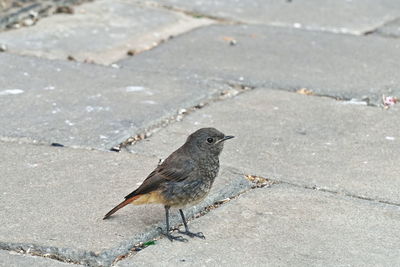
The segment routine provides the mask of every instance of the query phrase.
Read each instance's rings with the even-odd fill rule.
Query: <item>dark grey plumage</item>
[[[174,152],[145,179],[141,186],[125,197],[125,200],[105,215],[104,220],[121,208],[130,203],[135,204],[160,203],[164,205],[166,212],[167,230],[164,234],[171,240],[177,240],[183,241],[187,240],[181,237],[172,236],[169,232],[169,211],[170,207],[176,207],[180,208],[198,203],[206,197],[210,190],[219,170],[219,156],[223,149],[224,141],[233,138],[233,136],[227,136],[214,128],[202,128],[191,134],[187,139],[184,145]],[[202,233],[193,233],[189,231],[181,208],[180,212],[186,231],[181,233],[191,236],[205,237]]]

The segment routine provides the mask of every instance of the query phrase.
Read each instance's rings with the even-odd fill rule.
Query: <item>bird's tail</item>
[[[104,216],[103,220],[107,219],[108,218],[117,211],[127,205],[134,201],[136,199],[140,197],[142,195],[138,195],[128,198],[119,204],[111,210]]]

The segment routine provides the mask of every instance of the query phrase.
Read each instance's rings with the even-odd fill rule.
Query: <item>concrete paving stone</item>
[[[265,266],[397,266],[400,261],[400,247],[397,234],[400,230],[400,207],[373,203],[300,188],[278,185],[268,189],[258,189],[247,193],[192,222],[190,227],[207,232],[206,240],[192,239],[187,243],[171,242],[164,239],[128,258],[119,262],[117,266],[236,266],[242,265]]]
[[[74,11],[74,6],[91,0],[28,0],[23,1],[13,0],[0,0],[0,30],[4,30],[12,28],[18,28],[22,26],[29,26],[35,23],[35,21],[44,17],[50,16],[55,13],[59,13],[60,9],[58,8],[64,8],[65,11],[69,10],[70,11]]]
[[[73,265],[55,260],[50,259],[46,258],[28,255],[20,254],[14,253],[16,252],[2,251],[0,249],[0,266],[9,267],[33,266],[36,267],[64,267],[79,266],[83,266],[81,265]]]
[[[154,0],[150,2],[156,2],[163,5],[170,6],[201,14],[209,15],[230,20],[239,21],[247,23],[272,25],[288,27],[303,28],[307,29],[357,34],[362,34],[375,28],[390,20],[398,17],[400,10],[400,2],[389,0],[331,0],[322,2],[318,0],[296,0],[292,1],[282,0],[244,0],[239,1],[235,0],[198,0],[194,1],[176,0]]]
[[[74,14],[58,14],[41,20],[34,26],[0,33],[0,43],[7,45],[9,52],[26,55],[31,55],[53,59],[66,59],[70,56],[79,61],[85,61],[103,64],[109,64],[119,59],[126,57],[129,50],[140,52],[154,46],[160,41],[194,28],[212,23],[210,19],[198,19],[163,9],[141,6],[128,0],[99,0],[76,6]]]
[[[226,134],[237,136],[229,144],[230,150],[222,155],[222,161],[248,174],[252,174],[305,186],[315,186],[323,189],[400,204],[400,181],[399,176],[400,168],[399,164],[400,126],[397,122],[400,112],[398,104],[387,110],[376,107],[355,105],[351,102],[337,101],[329,98],[310,96],[276,90],[259,88],[222,102],[217,102],[186,116],[182,121],[174,123],[155,134],[144,142],[139,142],[128,149],[134,153],[153,155],[163,158],[167,155],[166,151],[177,145],[176,140],[199,128],[214,126]]]
[[[27,138],[47,143],[56,142],[64,145],[103,149],[108,149],[124,141],[129,137],[139,133],[142,129],[164,118],[177,113],[178,109],[197,104],[219,91],[226,89],[224,85],[191,75],[179,78],[169,74],[116,69],[95,65],[34,58],[1,53],[0,58],[0,105],[0,138]]]
[[[355,98],[360,99],[369,98],[372,103],[377,104],[382,101],[382,94],[389,95],[400,95],[400,76],[396,74],[400,66],[400,61],[396,60],[400,55],[400,43],[396,40],[374,36],[358,37],[354,36],[261,26],[236,25],[230,26],[213,25],[181,36],[153,50],[134,58],[121,61],[122,66],[135,69],[146,69],[184,73],[197,74],[224,80],[232,80],[238,83],[283,89],[293,89],[307,88],[318,94],[327,95],[348,99]],[[237,41],[236,45],[228,44],[232,39]]]
[[[0,165],[2,172],[0,194],[0,249],[19,251],[28,250],[32,253],[47,254],[59,257],[64,260],[89,264],[93,266],[110,264],[117,256],[128,253],[130,248],[135,244],[146,241],[159,235],[158,226],[165,227],[165,213],[162,205],[132,206],[125,207],[108,220],[102,220],[103,216],[112,208],[123,200],[125,196],[135,189],[157,165],[158,158],[121,153],[83,150],[6,142],[0,142]],[[231,168],[223,168],[208,198],[193,208],[184,210],[188,216],[215,202],[237,194],[251,187],[250,183],[239,173]],[[172,213],[173,226],[181,222],[175,209]],[[186,139],[182,137],[181,144]],[[227,145],[225,151],[230,150]]]
[[[377,29],[374,33],[387,37],[393,37],[397,38],[400,37],[400,18],[388,23]]]

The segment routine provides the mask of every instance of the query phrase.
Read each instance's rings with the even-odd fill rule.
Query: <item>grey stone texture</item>
[[[0,30],[15,29],[24,26],[32,25],[37,20],[51,15],[60,12],[60,8],[70,12],[74,10],[74,5],[80,4],[92,0],[26,0],[22,1],[14,0],[0,0]]]
[[[129,69],[124,70],[88,64],[40,59],[33,57],[23,57],[10,54],[0,53],[0,72],[7,75],[0,75],[0,125],[0,135],[3,139],[12,138],[25,138],[39,142],[50,143],[54,142],[69,146],[103,149],[108,149],[143,131],[148,126],[177,113],[180,108],[194,105],[225,89],[228,86],[191,75],[180,78],[171,75],[147,71],[133,71]]]
[[[179,34],[193,28],[212,23],[209,19],[196,19],[176,12],[150,7],[143,6],[128,0],[99,0],[76,6],[74,14],[57,14],[39,21],[33,27],[24,27],[17,30],[0,32],[0,43],[6,44],[10,52],[26,55],[31,55],[53,59],[66,59],[70,56],[79,61],[85,61],[103,64],[109,64],[119,59],[126,57],[128,51],[132,50],[136,53],[152,48],[161,41],[167,39],[171,36]]]
[[[163,5],[210,16],[236,21],[253,24],[263,24],[286,27],[304,28],[310,30],[329,31],[342,33],[361,34],[370,31],[395,18],[399,18],[400,6],[400,2],[389,0],[327,0],[322,3],[318,0],[239,0],[199,0],[195,1],[177,0],[153,0],[152,2],[156,2]]]
[[[201,127],[214,126],[227,134],[237,136],[229,144],[230,150],[222,155],[223,162],[246,173],[305,186],[321,188],[347,194],[400,204],[399,190],[400,186],[399,174],[400,170],[398,163],[400,139],[400,127],[397,122],[400,113],[398,107],[387,110],[375,107],[355,105],[351,102],[339,101],[329,98],[308,96],[275,90],[259,88],[222,102],[218,102],[186,116],[182,121],[172,124],[144,142],[129,147],[132,152],[165,158],[166,152],[176,145],[176,140]]]
[[[28,255],[19,254],[15,252],[4,251],[0,251],[0,266],[9,267],[22,267],[26,266],[41,267],[69,267],[73,266],[73,265],[46,258]],[[77,266],[83,266],[81,265],[74,265]]]
[[[390,22],[384,25],[376,30],[375,33],[379,34],[383,36],[388,37],[400,38],[400,19],[396,19],[396,20]]]
[[[237,25],[228,26],[216,25],[197,30],[177,38],[147,53],[131,59],[122,60],[121,65],[127,68],[165,71],[186,75],[195,73],[204,77],[212,77],[217,80],[230,80],[237,83],[291,90],[306,88],[318,94],[348,99],[354,98],[361,99],[367,99],[374,104],[380,104],[383,95],[400,95],[400,76],[396,74],[400,66],[400,42],[394,39],[384,38],[369,35],[364,37],[307,31],[293,29],[261,26]],[[232,39],[236,40],[236,45],[229,44]]]
[[[268,189],[259,189],[247,193],[194,221],[189,226],[207,232],[206,240],[191,239],[189,243],[172,243],[164,239],[131,257],[119,262],[116,266],[237,266],[241,265],[264,266],[396,266],[400,261],[400,248],[397,235],[400,230],[400,207],[378,204],[295,187],[278,185]]]
[[[0,219],[0,249],[30,251],[40,255],[48,254],[55,255],[63,260],[93,265],[109,265],[117,256],[128,253],[135,244],[146,241],[159,235],[158,226],[165,227],[164,209],[161,205],[145,206],[128,206],[121,210],[108,220],[102,220],[103,216],[112,208],[123,200],[125,196],[135,189],[157,165],[158,158],[121,153],[94,151],[14,143],[10,142],[4,143],[0,142],[0,164],[3,178],[0,193]],[[193,213],[201,211],[205,206],[247,190],[251,185],[240,172],[227,168],[223,168],[208,198],[193,208],[185,211],[189,218]],[[177,211],[173,210],[173,225],[180,223]]]
[[[0,266],[64,266],[68,263],[92,266],[175,265],[212,266],[260,265],[281,266],[395,266],[400,264],[400,199],[399,190],[400,104],[395,104],[388,109],[382,108],[382,95],[400,97],[400,43],[397,37],[400,2],[392,0],[252,0],[198,0],[194,1],[170,0],[98,0],[74,7],[74,14],[60,14],[32,22],[32,26],[0,33]],[[102,220],[103,216],[139,185],[159,162],[184,143],[187,135],[202,127],[214,127],[236,138],[226,143],[220,160],[222,168],[208,197],[200,204],[184,210],[192,231],[202,231],[207,239],[190,239],[188,243],[171,242],[161,236],[158,227],[165,227],[164,209],[161,205],[127,206],[108,220]],[[119,153],[106,151],[137,134],[145,138]],[[178,210],[171,210],[171,226],[183,228]],[[267,179],[268,188],[247,180],[250,176],[261,181]],[[140,244],[157,238],[156,244],[146,248]],[[66,147],[49,146],[56,142]]]

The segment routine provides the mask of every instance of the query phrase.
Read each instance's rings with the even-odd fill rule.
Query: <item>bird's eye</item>
[[[215,140],[212,138],[207,138],[207,142],[210,143],[211,143]]]

